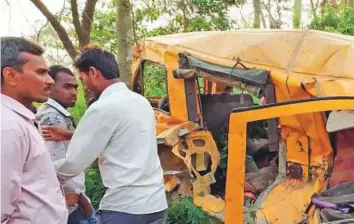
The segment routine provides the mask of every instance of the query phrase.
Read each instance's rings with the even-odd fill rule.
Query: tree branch
[[[31,1],[42,13],[48,20],[51,24],[53,28],[57,33],[64,47],[68,53],[70,57],[74,60],[77,54],[77,53],[72,42],[69,37],[66,31],[56,18],[48,9],[42,2],[41,0],[31,0]]]
[[[245,27],[248,28],[249,26],[248,22],[247,21],[244,17],[242,13],[243,9],[243,5],[241,5],[240,8],[240,15]]]
[[[73,26],[74,24],[75,31],[78,37],[79,45],[82,46],[82,39],[83,35],[82,28],[80,23],[78,9],[77,0],[71,0],[71,9],[73,21]]]
[[[271,4],[270,0],[268,0],[268,5],[263,2],[261,2],[261,3],[268,13],[269,19],[269,25],[271,29],[277,28],[276,27],[276,21],[273,16],[271,10]]]
[[[317,0],[316,4],[314,4],[313,0],[310,0],[311,7],[313,16],[315,19],[317,16],[317,12],[319,4],[319,0]]]
[[[42,31],[49,23],[49,20],[47,20],[45,24],[41,27],[37,33],[36,41],[38,42]]]
[[[57,19],[58,17],[59,21],[61,21],[63,16],[63,14],[65,10],[66,5],[66,1],[63,1],[63,5],[62,8],[58,14]]]
[[[82,47],[90,43],[90,36],[92,25],[93,17],[97,0],[87,0],[85,6],[82,16],[82,23],[81,27],[82,33],[82,45],[79,45]]]

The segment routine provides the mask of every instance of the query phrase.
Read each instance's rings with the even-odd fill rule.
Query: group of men
[[[165,222],[167,204],[163,181],[163,173],[158,155],[155,128],[155,117],[151,105],[144,97],[129,90],[125,84],[119,80],[119,69],[114,55],[98,47],[88,46],[82,50],[74,65],[85,88],[94,94],[93,101],[89,102],[89,106],[81,120],[76,125],[68,109],[76,104],[78,83],[74,73],[68,68],[58,65],[49,67],[43,57],[44,50],[36,44],[23,38],[15,37],[1,37],[1,223],[25,224],[97,224],[116,224],[125,223],[148,224],[159,224]],[[85,194],[85,170],[97,159],[103,184],[107,189],[101,201],[97,213],[93,208],[89,199]],[[35,114],[32,102],[43,103]]]

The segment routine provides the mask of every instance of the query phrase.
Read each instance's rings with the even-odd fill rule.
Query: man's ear
[[[89,74],[93,76],[92,77],[93,79],[97,79],[99,75],[98,72],[99,71],[95,68],[91,66],[89,69]]]
[[[9,67],[5,67],[3,70],[3,83],[5,83],[10,86],[13,87],[17,86],[18,82],[18,75],[17,71],[13,68]]]

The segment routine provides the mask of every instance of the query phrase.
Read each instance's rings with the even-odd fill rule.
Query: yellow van
[[[354,173],[354,165],[343,169],[336,169],[336,159],[341,154],[337,143],[343,141],[337,139],[339,131],[352,129],[348,122],[343,122],[328,131],[326,127],[327,118],[333,117],[332,121],[338,121],[338,113],[350,113],[354,106],[354,37],[311,30],[258,30],[249,30],[199,32],[178,34],[146,38],[134,46],[132,89],[148,98],[154,108],[157,122],[156,127],[160,159],[164,170],[166,191],[177,189],[179,194],[193,197],[194,203],[226,223],[321,223],[323,207],[317,207],[316,197],[330,188],[348,182],[348,174],[339,178],[341,172]],[[250,141],[247,132],[247,123],[264,119],[268,134],[265,144],[268,155],[262,154],[257,161],[258,171],[246,173],[246,155],[256,141]],[[151,78],[151,73],[146,72],[147,68],[152,65],[161,67],[164,77],[156,85],[163,80],[166,87],[165,92],[159,96],[148,95],[145,81]],[[220,162],[224,157],[215,139],[222,134],[221,129],[226,126],[228,130],[227,170],[224,174],[224,179],[220,178]],[[225,194],[220,194],[212,188],[220,182],[226,183],[224,190]],[[252,180],[261,178],[262,186],[253,186]],[[261,172],[271,166],[276,167],[271,174]],[[256,105],[255,99],[262,99],[261,105]],[[335,185],[330,184],[332,178],[337,179]]]

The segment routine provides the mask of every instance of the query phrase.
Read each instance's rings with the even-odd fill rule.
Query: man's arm
[[[56,126],[49,126],[43,125],[45,126],[41,126],[42,130],[42,134],[45,141],[64,141],[69,140],[72,138],[74,131],[60,127]]]
[[[23,135],[19,134],[17,130],[2,130],[1,133],[1,222],[5,221],[15,210],[20,199],[21,191],[22,172],[26,159],[28,153],[29,151],[28,140],[23,133]]]
[[[58,179],[63,182],[83,172],[105,149],[116,128],[118,121],[110,119],[110,111],[105,111],[90,107],[80,121],[70,142],[67,152],[67,156],[63,163],[57,166],[57,171]]]
[[[43,113],[43,112],[39,114],[38,113],[37,117],[41,125],[43,138],[47,141],[61,141],[70,140],[73,134],[73,131],[67,129],[67,121],[66,121],[64,116],[55,112],[51,112]]]

